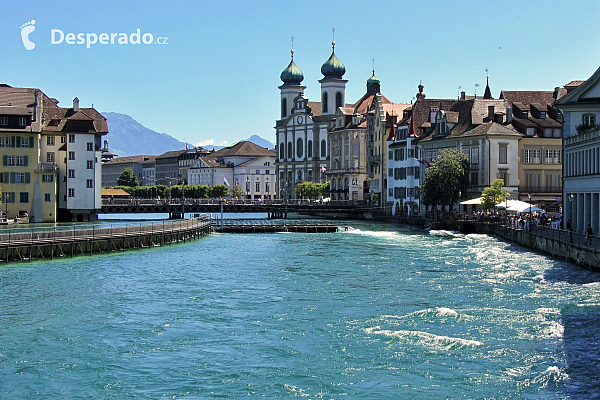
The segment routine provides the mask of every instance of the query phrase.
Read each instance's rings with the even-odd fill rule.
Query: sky
[[[77,96],[82,107],[93,107],[100,111],[128,114],[144,126],[194,145],[230,145],[256,134],[274,143],[274,125],[280,114],[280,75],[289,63],[293,36],[294,61],[304,74],[305,96],[316,102],[320,96],[321,65],[331,56],[332,31],[335,27],[336,54],[346,67],[346,102],[355,103],[366,91],[366,81],[375,69],[383,94],[395,103],[411,103],[422,81],[427,98],[456,98],[461,90],[472,96],[478,83],[477,93],[483,94],[487,72],[493,97],[497,98],[501,90],[552,90],[571,81],[588,79],[600,65],[600,2],[596,0],[559,1],[511,0],[496,2],[471,0],[371,1],[212,1],[93,1],[3,0],[0,29],[0,82],[16,87],[34,87],[59,100],[62,107],[70,107]]]

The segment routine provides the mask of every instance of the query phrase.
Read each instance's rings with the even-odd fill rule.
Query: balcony
[[[597,129],[592,131],[587,131],[583,133],[573,136],[568,137],[564,139],[564,147],[568,146],[580,144],[591,141],[598,141],[600,138],[600,130]]]
[[[41,172],[54,172],[58,171],[58,168],[56,164],[54,163],[38,163],[38,171]]]

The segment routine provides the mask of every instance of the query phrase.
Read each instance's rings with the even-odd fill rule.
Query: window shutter
[[[14,149],[16,140],[15,136],[12,136],[11,139],[11,147],[13,147]]]
[[[15,174],[16,173],[12,172],[10,174],[10,183],[15,183]]]
[[[8,172],[4,172],[3,175],[3,182],[8,183],[9,183],[9,174]]]
[[[25,174],[25,183],[30,183],[30,173],[28,172],[26,173]]]
[[[16,137],[16,147],[21,147],[21,137]]]
[[[7,155],[3,155],[3,166],[7,166],[7,160],[8,156]]]
[[[29,139],[29,146],[30,148],[34,148],[34,139],[35,138],[31,137]]]
[[[23,162],[24,166],[28,166],[28,156],[23,156]]]

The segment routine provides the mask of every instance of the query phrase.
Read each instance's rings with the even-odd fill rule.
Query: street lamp
[[[529,205],[529,230],[531,230],[531,222],[532,224],[531,215],[531,210],[532,206],[531,201],[531,195],[532,194],[528,193]]]
[[[250,189],[249,182],[250,180],[248,176],[246,175],[245,179],[246,191],[246,199],[248,199]]]

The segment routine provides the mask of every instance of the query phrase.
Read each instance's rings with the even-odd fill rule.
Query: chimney
[[[103,151],[108,152],[109,150],[108,144],[108,140],[104,140],[104,147]]]
[[[79,100],[76,96],[73,100],[73,109],[75,113],[79,111]]]
[[[506,118],[507,116],[506,122],[510,124],[511,122],[512,124],[513,115],[513,111],[512,107],[507,107],[506,110]]]
[[[461,91],[460,96],[460,100],[465,100],[466,94],[466,92],[465,91]]]

